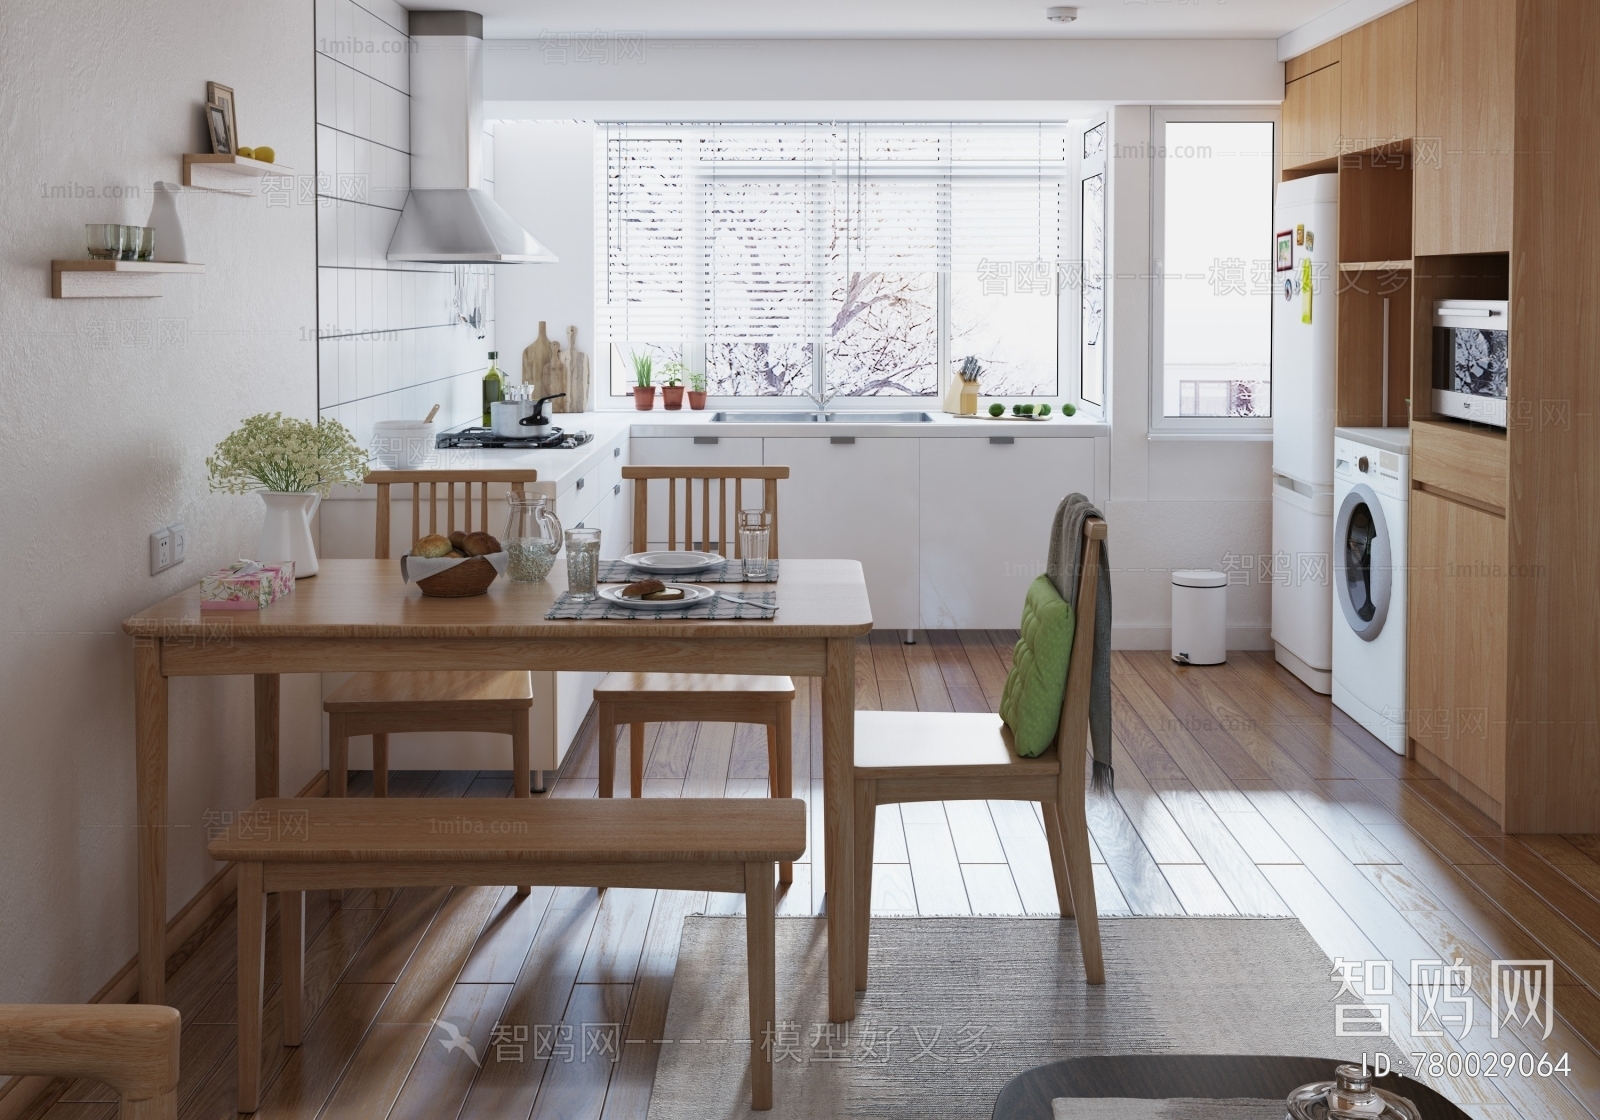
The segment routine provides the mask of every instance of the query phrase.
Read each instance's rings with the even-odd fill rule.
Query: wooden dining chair
[[[329,796],[347,796],[349,740],[352,736],[371,735],[373,759],[373,797],[388,796],[388,735],[395,733],[438,731],[473,731],[505,734],[511,738],[513,794],[518,797],[531,796],[530,756],[531,674],[527,671],[439,671],[435,672],[372,672],[355,674],[324,700],[324,711],[329,715]],[[374,558],[390,559],[392,490],[409,484],[412,542],[426,533],[449,533],[457,528],[457,486],[463,487],[461,530],[496,532],[491,526],[489,491],[492,484],[504,484],[517,493],[538,478],[535,470],[376,470],[365,477],[378,490]],[[427,502],[426,531],[424,527],[423,503]]]
[[[23,1005],[0,1005],[0,1075],[83,1078],[106,1083],[120,1098],[119,1120],[176,1120],[180,1066],[180,1014],[175,1008],[159,1005],[95,1004]]]
[[[866,990],[871,910],[874,831],[877,805],[927,801],[1016,800],[1040,802],[1061,916],[1076,918],[1087,983],[1105,983],[1085,808],[1088,725],[1101,540],[1107,539],[1106,522],[1090,517],[1084,524],[1083,555],[1062,711],[1052,744],[1038,757],[1022,757],[1015,751],[1010,731],[995,713],[856,711],[853,777],[857,990]]]
[[[786,799],[792,792],[791,718],[795,687],[790,677],[659,673],[612,672],[595,689],[599,736],[599,796],[613,796],[617,728],[625,723],[630,729],[630,795],[642,797],[645,722],[675,721],[747,723],[766,728],[770,796]],[[632,552],[651,549],[650,483],[664,481],[665,543],[668,550],[700,550],[742,560],[738,533],[738,512],[745,508],[766,510],[770,518],[769,558],[776,560],[779,554],[777,483],[790,475],[787,466],[664,467],[623,467],[621,476],[634,482]],[[792,883],[792,863],[781,863],[779,882]],[[747,486],[753,502],[745,506]]]

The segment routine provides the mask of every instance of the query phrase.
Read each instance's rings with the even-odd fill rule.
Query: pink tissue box
[[[236,610],[261,609],[294,590],[294,562],[285,561],[280,564],[266,565],[254,568],[242,563],[225,568],[203,578],[200,587],[201,609]]]

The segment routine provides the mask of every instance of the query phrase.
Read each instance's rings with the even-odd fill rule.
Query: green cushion
[[[1028,588],[1020,625],[1020,638],[1013,653],[1013,666],[1004,685],[999,712],[1005,724],[1011,729],[1016,751],[1027,758],[1041,755],[1053,742],[1060,719],[1074,630],[1074,612],[1046,575],[1040,575]]]

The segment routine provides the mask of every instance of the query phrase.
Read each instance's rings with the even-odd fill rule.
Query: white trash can
[[[1171,656],[1175,662],[1197,665],[1221,664],[1226,661],[1226,596],[1228,579],[1225,573],[1206,570],[1177,570],[1172,573],[1172,605]]]

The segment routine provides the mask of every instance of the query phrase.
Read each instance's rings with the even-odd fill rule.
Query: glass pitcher
[[[508,553],[508,575],[511,580],[521,582],[539,582],[546,578],[562,546],[563,529],[552,508],[552,500],[544,495],[513,491],[508,494],[509,517],[502,543]]]

